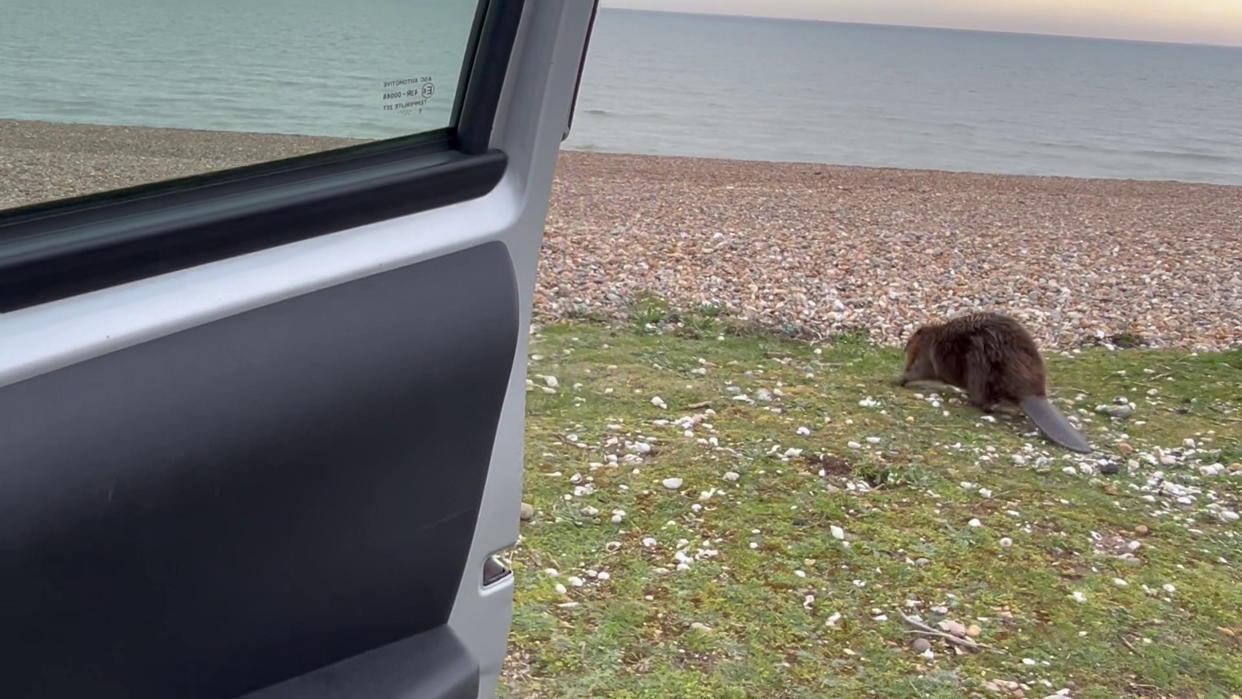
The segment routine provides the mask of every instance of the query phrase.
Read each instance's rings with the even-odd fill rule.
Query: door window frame
[[[526,0],[480,0],[463,65],[451,121],[447,128],[281,160],[46,202],[0,211],[0,312],[5,312],[330,233],[473,199],[487,194],[501,181],[508,163],[506,154],[489,146],[511,56]]]

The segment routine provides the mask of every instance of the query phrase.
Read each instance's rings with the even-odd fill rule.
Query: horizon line
[[[1151,44],[1177,46],[1186,46],[1231,49],[1242,49],[1242,43],[1232,44],[1215,43],[1206,41],[1179,41],[1115,37],[1080,34],[1062,34],[1047,32],[1021,31],[996,29],[982,29],[935,25],[901,24],[778,16],[684,10],[633,8],[605,5],[601,5],[601,10],[639,13],[718,17],[799,22],[806,22],[855,26],[884,27],[906,29],[928,29],[960,32],[1025,36]]]

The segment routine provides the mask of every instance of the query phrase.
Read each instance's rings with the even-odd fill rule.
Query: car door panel
[[[6,444],[6,466],[0,473],[0,547],[6,552],[2,587],[11,667],[5,678],[18,696],[234,696],[445,624],[471,539],[516,342],[517,307],[511,261],[503,244],[492,242],[254,309],[81,362],[0,389],[0,443]]]

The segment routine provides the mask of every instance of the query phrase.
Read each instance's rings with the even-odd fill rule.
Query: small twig
[[[1133,653],[1137,655],[1139,653],[1136,649],[1129,641],[1124,635],[1119,634],[1118,637],[1121,642]]]
[[[907,624],[915,629],[912,633],[924,634],[942,638],[956,645],[968,648],[972,650],[989,649],[989,647],[969,639],[956,636],[939,631],[924,623],[905,614],[898,609],[897,613]]]
[[[944,639],[952,644],[967,648],[973,650],[983,649],[987,647],[964,638],[958,637],[947,633],[928,630],[915,629],[905,632],[913,635],[939,637]]]

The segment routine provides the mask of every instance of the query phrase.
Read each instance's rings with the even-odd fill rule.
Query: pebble
[[[1211,477],[1221,474],[1225,469],[1224,465],[1217,463],[1213,464],[1207,464],[1199,467],[1199,471],[1202,476]]]
[[[803,426],[797,428],[796,434],[802,436],[809,436],[811,433],[810,428]]]
[[[567,582],[574,587],[581,587],[586,583],[582,578],[575,576],[571,576],[567,578]]]
[[[558,388],[559,384],[557,377],[553,376],[545,376],[544,379],[546,386],[553,389]]]
[[[592,506],[586,506],[581,509],[582,514],[592,517],[599,515],[599,510]]]
[[[999,540],[999,545],[1004,548],[1010,548],[1013,544],[1013,540],[1009,537],[1004,537]]]
[[[956,636],[965,636],[967,629],[965,625],[960,622],[953,620],[945,620],[940,622],[941,629]]]
[[[930,650],[931,646],[930,642],[925,638],[920,638],[915,639],[912,643],[912,647],[914,651],[921,654]]]
[[[655,396],[651,399],[651,403],[656,407],[660,409],[667,409],[667,403],[659,396]]]
[[[681,488],[684,481],[680,478],[668,478],[661,481],[664,488],[671,490],[676,490]]]
[[[567,590],[566,586],[560,583],[557,583],[554,588],[557,593],[561,595],[567,594]]]
[[[981,527],[983,522],[977,518],[973,518],[967,523],[971,527]]]
[[[690,624],[690,629],[703,633],[710,633],[714,630],[707,625],[701,622],[694,622]]]
[[[723,477],[726,481],[733,482],[738,481],[741,477],[739,473],[732,471],[724,473]]]
[[[1125,404],[1103,405],[1096,406],[1096,412],[1102,414],[1117,418],[1127,418],[1133,415],[1135,411],[1135,406],[1131,403],[1123,403]]]
[[[844,530],[840,527],[836,525],[830,525],[830,531],[832,536],[836,539],[840,540],[844,540],[845,536]]]
[[[977,624],[972,624],[965,630],[968,637],[974,638],[978,638],[982,633],[982,628]]]
[[[931,562],[928,558],[920,557],[914,561],[916,567],[924,567],[930,564]]]
[[[531,504],[523,502],[520,507],[519,518],[523,521],[528,521],[532,519],[535,513],[535,509]]]

